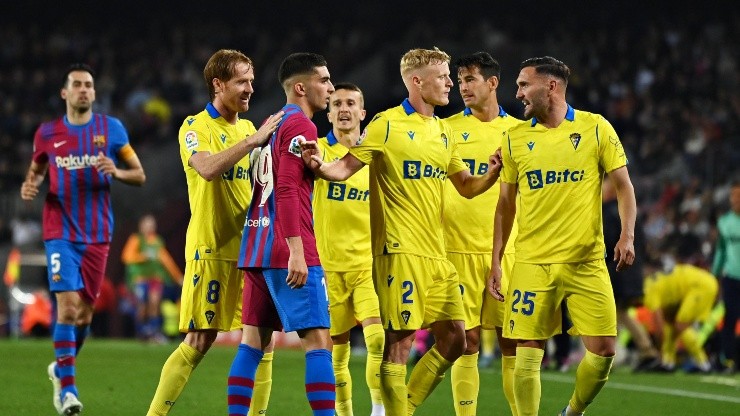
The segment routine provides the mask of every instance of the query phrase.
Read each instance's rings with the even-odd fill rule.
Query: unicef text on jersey
[[[529,187],[533,190],[542,188],[546,185],[554,184],[579,182],[583,180],[585,174],[585,170],[574,170],[566,169],[562,171],[546,171],[544,177],[544,182],[542,171],[538,169],[526,172]]]
[[[412,160],[410,161],[403,161],[403,165],[404,179],[436,178],[444,181],[446,178],[447,172],[441,168],[426,164],[422,165],[422,161],[416,161]]]
[[[266,217],[261,217],[257,219],[246,218],[245,222],[245,227],[266,228],[270,226],[270,218],[265,216]]]

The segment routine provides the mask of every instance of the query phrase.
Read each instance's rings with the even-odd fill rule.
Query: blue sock
[[[330,351],[322,349],[310,351],[306,353],[305,385],[307,397],[314,416],[334,416],[336,395],[335,390],[335,378],[332,363],[332,356]]]
[[[71,392],[76,396],[78,396],[75,380],[76,368],[75,369],[76,333],[76,327],[72,325],[57,323],[53,334],[53,338],[56,361],[56,375],[60,378],[62,388],[60,397],[64,397],[67,392]]]
[[[258,365],[264,354],[264,352],[244,344],[240,344],[236,355],[232,363],[228,378],[227,392],[228,402],[228,416],[235,416],[240,415],[246,416],[250,408],[254,385],[254,380]]]
[[[85,340],[90,333],[90,325],[85,325],[83,326],[79,326],[75,327],[76,339],[76,349],[75,356],[79,355],[80,350],[81,350]]]

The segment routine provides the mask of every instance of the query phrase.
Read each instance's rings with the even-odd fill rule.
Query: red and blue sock
[[[240,344],[236,355],[232,363],[228,378],[227,394],[228,400],[228,412],[229,416],[246,416],[250,408],[254,385],[254,380],[258,365],[264,354],[262,351],[244,344]]]
[[[90,333],[90,325],[85,325],[81,326],[75,326],[76,339],[75,337],[76,345],[76,349],[75,356],[79,355],[80,350],[81,350],[85,340]]]
[[[334,414],[336,396],[335,389],[335,378],[332,365],[332,356],[330,351],[322,349],[310,351],[306,353],[306,361],[305,378],[306,394],[313,412],[313,416],[333,416]]]
[[[54,330],[53,337],[54,346],[56,361],[56,375],[60,378],[61,384],[61,397],[65,397],[66,393],[71,392],[78,397],[78,391],[76,387],[75,380],[76,369],[75,365],[76,347],[77,349],[76,336],[76,326],[67,324],[57,323]]]

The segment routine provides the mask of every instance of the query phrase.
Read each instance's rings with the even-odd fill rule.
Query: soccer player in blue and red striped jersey
[[[42,124],[35,133],[33,159],[20,191],[22,199],[31,200],[38,194],[40,185],[48,172],[50,183],[43,210],[43,236],[47,259],[50,290],[55,293],[57,304],[57,320],[53,334],[56,361],[49,364],[48,373],[54,387],[53,402],[58,413],[66,415],[77,415],[82,409],[75,381],[75,360],[88,332],[93,313],[93,304],[99,293],[104,275],[113,227],[113,216],[110,197],[110,189],[113,179],[132,185],[142,185],[145,180],[144,170],[136,154],[130,145],[126,129],[118,119],[91,111],[95,98],[94,73],[88,65],[74,64],[66,71],[61,97],[66,103],[66,116]],[[117,166],[121,162],[126,169]]]
[[[270,343],[273,330],[297,331],[306,354],[305,389],[314,416],[334,416],[335,398],[335,379],[332,366],[332,343],[329,332],[328,296],[314,236],[311,203],[314,175],[303,163],[299,141],[317,139],[317,128],[310,120],[316,112],[326,109],[333,88],[325,59],[314,53],[296,53],[288,56],[279,67],[278,78],[287,95],[283,119],[267,145],[252,155],[253,194],[246,218],[238,264],[245,272],[243,299],[243,336],[228,378],[228,415],[246,415],[249,410],[256,369],[265,350]]]

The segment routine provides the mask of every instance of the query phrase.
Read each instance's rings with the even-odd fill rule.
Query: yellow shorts
[[[199,330],[215,329],[221,331],[228,331],[241,328],[242,293],[244,281],[242,271],[238,269],[236,261],[209,260],[193,260],[186,262],[182,291],[179,330],[183,332]]]
[[[718,292],[718,285],[716,281],[711,281],[711,284],[700,285],[692,288],[684,297],[677,311],[675,321],[678,323],[691,323],[705,320],[711,311]]]
[[[463,300],[463,307],[465,315],[465,330],[469,330],[481,326],[481,313],[484,300],[484,292],[486,292],[486,284],[490,269],[491,261],[491,254],[471,254],[447,252],[447,258],[453,265],[457,271],[460,283],[459,285]]]
[[[601,259],[580,263],[552,264],[532,264],[515,262],[505,300],[505,325],[503,329],[503,336],[510,339],[527,340],[545,340],[561,332],[561,303],[565,299],[573,326],[568,332],[572,335],[601,336],[616,336],[617,330],[615,301],[605,261]]]
[[[497,327],[502,328],[503,326],[505,311],[505,303],[497,300],[491,296],[486,287],[485,289],[481,317],[482,328],[491,330]],[[511,254],[503,254],[501,265],[502,269],[501,294],[506,294],[509,286],[509,280],[513,267],[515,256],[512,252]],[[488,268],[490,272],[490,262]]]
[[[453,265],[447,259],[438,259],[408,254],[388,254],[375,257],[373,265],[373,276],[380,306],[380,314],[384,328],[391,330],[414,330],[428,327],[433,322],[450,321],[465,321],[462,297],[460,293],[458,276]]]
[[[325,271],[328,287],[330,322],[330,335],[334,336],[345,333],[354,327],[357,323],[373,317],[380,317],[378,298],[373,283],[371,270],[363,270],[361,271],[337,272]]]

